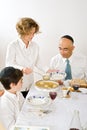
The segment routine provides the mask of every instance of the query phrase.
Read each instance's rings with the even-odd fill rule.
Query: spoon
[[[42,76],[43,80],[50,80],[50,73],[46,73],[42,74],[38,72],[34,71],[32,71]]]
[[[28,111],[33,112],[40,112],[46,114],[50,113],[52,111],[50,110],[41,110],[31,109]]]

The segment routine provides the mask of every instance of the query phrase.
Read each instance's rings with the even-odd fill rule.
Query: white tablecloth
[[[16,125],[33,126],[46,126],[50,127],[50,130],[68,130],[73,114],[74,110],[79,110],[81,125],[83,126],[87,121],[87,94],[83,94],[78,92],[72,92],[70,98],[60,98],[58,95],[57,97],[48,108],[53,111],[47,114],[39,115],[38,112],[34,112],[28,111],[31,109],[31,105],[30,105],[28,100],[26,98],[26,100],[23,106],[22,111],[21,111],[16,123]],[[37,89],[33,86],[29,92],[27,98],[32,95],[41,94],[39,93],[43,94],[47,94],[44,92],[36,90]]]

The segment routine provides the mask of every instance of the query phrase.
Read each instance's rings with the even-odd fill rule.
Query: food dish
[[[51,77],[52,80],[64,80],[66,76],[66,73],[64,72],[60,72],[56,73],[53,73]]]
[[[51,79],[54,80],[64,80],[66,76],[66,73],[62,73],[64,72],[60,73],[56,73],[52,74],[52,75]]]
[[[35,83],[35,87],[41,90],[52,90],[50,89],[54,90],[52,89],[57,89],[59,85],[60,84],[56,82],[51,80],[40,80]]]
[[[49,97],[39,96],[30,96],[28,99],[29,104],[35,107],[42,107],[47,106],[51,103],[51,99]]]
[[[70,90],[70,92],[81,92],[79,88],[76,90],[72,87],[68,87],[68,90]]]
[[[76,83],[79,83],[80,87],[83,88],[87,88],[87,84],[86,80],[82,79],[72,79],[70,82],[70,86],[72,86]]]
[[[50,80],[50,75],[51,74],[47,73],[43,75],[43,80]]]

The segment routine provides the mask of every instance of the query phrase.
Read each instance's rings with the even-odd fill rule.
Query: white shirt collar
[[[17,95],[10,92],[6,90],[5,89],[5,93],[4,94],[8,96],[8,95],[13,98],[17,97]]]
[[[68,58],[71,63],[72,61],[72,59],[73,55],[72,55]],[[63,58],[61,55],[63,62],[65,62],[67,58]]]
[[[62,55],[60,55],[63,61],[63,64],[66,60],[66,58],[63,58]]]
[[[25,43],[20,39],[22,38],[18,38],[19,44],[22,49],[26,48],[26,47]],[[31,43],[31,41],[30,41],[28,47]]]

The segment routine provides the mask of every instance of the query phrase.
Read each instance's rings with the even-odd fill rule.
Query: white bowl
[[[60,72],[56,73],[53,73],[51,77],[52,80],[64,80],[66,76],[66,73],[64,72]]]

